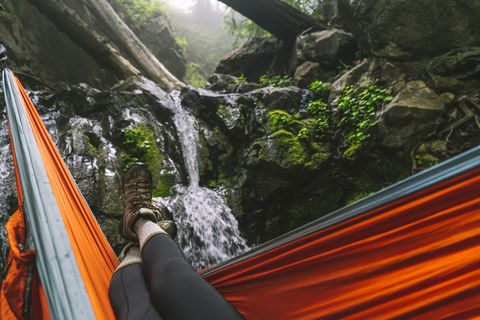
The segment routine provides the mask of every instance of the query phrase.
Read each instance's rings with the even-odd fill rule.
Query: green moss
[[[206,143],[203,143],[200,148],[199,151],[199,168],[200,174],[202,177],[205,173],[205,171],[212,171],[213,169],[213,165],[210,159],[210,153],[208,147],[206,147]]]
[[[12,20],[14,17],[14,15],[13,14],[2,11],[0,11],[0,18],[4,18],[8,20]]]
[[[229,177],[224,174],[220,174],[219,176],[218,183],[220,185],[222,185],[228,188],[232,187],[233,186],[232,179],[234,178]]]
[[[171,173],[165,173],[160,175],[159,183],[158,187],[154,189],[153,193],[153,197],[167,197],[171,195],[171,188],[175,183],[176,175]]]
[[[304,124],[296,119],[296,118],[285,112],[280,110],[275,110],[270,112],[270,116],[268,122],[268,126],[271,132],[275,132],[280,130],[284,130],[296,134],[304,127]]]
[[[159,175],[163,158],[158,149],[153,135],[153,131],[146,126],[145,125],[139,124],[136,129],[130,130],[126,130],[124,134],[125,141],[123,142],[122,159],[122,166],[125,171],[131,164],[138,162],[142,162],[147,165],[152,173],[154,187],[160,183]]]
[[[216,186],[216,182],[212,180],[211,182],[210,180],[209,187],[210,188],[215,188]]]
[[[293,134],[292,133],[282,129],[274,133],[270,136],[277,144],[279,149],[287,162],[287,166],[300,165],[304,164],[309,160],[309,156],[302,142],[299,141],[298,137]]]
[[[218,127],[214,130],[214,136],[215,140],[219,146],[220,147],[224,147],[222,146],[228,145],[228,140],[227,138]]]
[[[361,148],[362,144],[360,141],[356,140],[357,141],[352,141],[352,142],[349,148],[344,152],[344,156],[348,158],[349,159],[353,159],[355,154],[357,150]]]

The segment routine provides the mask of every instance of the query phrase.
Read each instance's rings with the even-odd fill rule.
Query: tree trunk
[[[72,10],[66,6],[59,0],[27,0],[33,5],[51,21],[57,28],[63,32],[75,43],[81,47],[96,60],[100,67],[109,71],[120,79],[124,79],[130,76],[140,76],[141,72],[137,69],[103,38],[94,31],[86,24],[84,20],[80,17]]]
[[[278,38],[288,42],[293,41],[299,34],[308,29],[314,27],[321,30],[330,29],[324,22],[317,20],[279,0],[219,0],[244,16],[248,18],[267,31]]]
[[[116,13],[108,2],[104,0],[84,0],[85,2],[99,20],[115,38],[116,43],[132,57],[147,77],[154,81],[163,89],[167,91],[177,90],[181,90],[185,85],[169,72],[136,36]]]

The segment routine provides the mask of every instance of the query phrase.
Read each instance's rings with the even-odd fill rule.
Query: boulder
[[[347,65],[353,62],[358,47],[353,35],[342,30],[336,29],[315,32],[297,37],[290,63],[289,70],[293,74],[298,67],[306,61],[318,62],[326,70],[334,70],[343,63]]]
[[[361,46],[366,52],[370,52],[377,56],[397,60],[415,60],[440,54],[461,47],[474,46],[480,44],[480,35],[478,31],[480,27],[480,2],[476,0],[445,0],[441,1],[431,0],[364,0],[360,1],[344,0],[338,0],[338,6],[339,12],[349,28],[358,39]]]
[[[215,71],[217,73],[233,75],[239,77],[244,74],[248,81],[257,82],[261,76],[273,71],[272,66],[275,65],[275,58],[282,50],[283,46],[283,42],[273,37],[253,37],[245,40],[236,47],[226,56],[221,60]]]
[[[174,113],[171,104],[170,96],[153,82],[143,77],[132,76],[112,87],[111,90],[121,92],[123,91],[128,92],[133,92],[138,100],[142,103],[144,107],[152,110],[161,121],[167,122],[172,118]]]
[[[181,80],[185,81],[187,65],[187,55],[183,48],[177,43],[168,17],[164,13],[159,13],[156,17],[138,26],[132,28],[135,33],[139,38],[158,60],[176,77]]]
[[[282,88],[278,88],[270,87],[262,88],[251,93],[254,96],[268,109],[273,110],[282,110],[287,112],[291,114],[297,113],[304,102],[302,98],[303,98],[303,90],[299,88],[291,86],[291,87]]]
[[[294,85],[300,88],[307,88],[313,82],[319,80],[323,80],[323,76],[324,74],[319,63],[308,61],[298,67],[295,72],[294,77]]]
[[[382,110],[377,113],[377,117],[379,120],[379,137],[382,145],[391,148],[411,147],[418,140],[434,131],[438,125],[443,122],[441,117],[445,110],[445,101],[431,89],[427,87],[423,81],[410,81],[400,93]]]
[[[367,80],[369,76],[370,62],[369,60],[364,60],[363,62],[343,75],[334,82],[331,87],[329,96],[328,101],[331,102],[338,96],[341,94],[344,89],[348,86],[352,86],[356,84],[363,85]]]
[[[234,86],[236,82],[239,78],[231,75],[214,73],[208,78],[206,88],[207,90],[218,91],[225,91],[230,87]]]
[[[223,74],[217,74],[215,73],[208,78],[208,82],[206,88],[207,90],[218,91],[228,93],[243,93],[251,91],[257,88],[257,84],[255,83],[243,81],[237,77],[229,75]]]

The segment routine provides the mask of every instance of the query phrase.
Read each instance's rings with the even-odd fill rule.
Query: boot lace
[[[158,211],[160,211],[159,208],[151,204],[151,196],[150,191],[148,188],[148,183],[146,184],[141,182],[139,183],[135,182],[127,185],[125,187],[130,189],[129,195],[133,194],[133,199],[130,200],[130,205],[129,212],[134,212],[139,210],[142,208],[146,208]]]

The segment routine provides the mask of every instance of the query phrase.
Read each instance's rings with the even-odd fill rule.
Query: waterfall
[[[156,201],[161,202],[174,212],[178,229],[178,236],[177,241],[191,261],[194,268],[198,270],[229,259],[248,249],[246,242],[241,236],[238,229],[238,223],[223,199],[213,190],[199,186],[199,171],[197,159],[198,135],[196,130],[196,121],[194,117],[183,109],[180,101],[179,92],[173,92],[171,96],[174,103],[174,120],[181,143],[189,178],[189,186],[178,185],[174,186],[177,195],[171,199],[165,199],[157,198]]]

